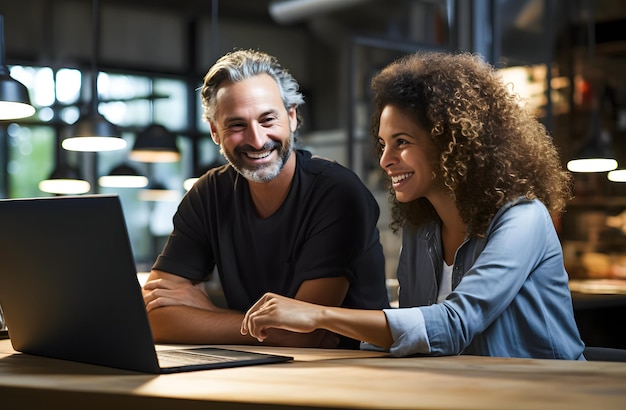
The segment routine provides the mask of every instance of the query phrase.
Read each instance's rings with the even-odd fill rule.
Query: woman
[[[562,211],[571,194],[571,177],[562,169],[557,150],[543,126],[521,106],[519,98],[510,93],[493,68],[474,55],[429,52],[410,55],[391,64],[376,75],[372,82],[374,109],[371,131],[378,142],[380,163],[390,182],[394,231],[402,228],[402,249],[398,269],[400,308],[380,311],[349,310],[315,305],[267,293],[247,313],[242,324],[242,333],[248,333],[262,341],[268,328],[280,328],[297,332],[308,332],[321,328],[363,341],[365,345],[388,349],[393,356],[470,354],[493,356],[584,360],[582,343],[575,323],[560,243],[551,218]]]

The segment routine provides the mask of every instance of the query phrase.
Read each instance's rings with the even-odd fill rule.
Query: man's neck
[[[271,181],[263,183],[248,181],[251,196],[255,209],[256,215],[261,218],[267,218],[277,211],[284,201],[287,196],[295,174],[297,153],[295,151],[291,153],[285,165],[277,177]]]

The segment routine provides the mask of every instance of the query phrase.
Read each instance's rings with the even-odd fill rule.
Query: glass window
[[[196,111],[197,119],[197,123],[196,125],[199,131],[204,132],[202,133],[210,134],[210,127],[208,122],[204,119],[203,114],[203,109],[201,101],[200,90],[195,91],[194,97],[198,102],[196,106],[197,112]],[[201,85],[197,86],[201,88]]]
[[[51,195],[39,190],[39,182],[49,177],[55,166],[59,154],[72,165],[89,168],[95,157],[96,175],[88,169],[82,170],[92,186],[91,193],[114,194],[119,196],[123,207],[132,247],[137,264],[149,269],[171,229],[171,220],[183,193],[182,179],[191,171],[183,168],[183,164],[191,164],[193,144],[184,134],[188,126],[188,98],[186,82],[180,79],[100,72],[98,76],[99,110],[108,120],[119,127],[121,135],[129,144],[124,150],[93,154],[62,151],[57,153],[57,130],[63,136],[70,130],[65,124],[72,124],[78,120],[86,104],[90,103],[90,90],[84,90],[90,85],[79,70],[62,68],[55,71],[47,67],[33,67],[13,66],[10,74],[29,89],[32,102],[37,108],[37,114],[27,121],[11,123],[7,128],[7,197],[34,197]],[[137,134],[151,123],[158,123],[179,135],[178,140],[183,160],[173,163],[150,164],[130,161],[128,156]],[[147,176],[151,182],[161,184],[173,193],[169,200],[161,202],[143,200],[139,188],[106,188],[97,186],[97,177],[110,173],[113,168],[122,164],[130,165],[140,174]]]
[[[153,122],[157,122],[172,131],[184,130],[188,125],[187,95],[185,82],[179,79],[153,78],[133,75],[100,73],[98,78],[99,106],[100,112],[111,122],[121,127],[147,126]]]
[[[164,79],[154,79],[153,85],[154,93],[153,114],[155,121],[163,125],[171,131],[181,131],[186,129],[189,123],[188,120],[189,114],[187,99],[187,87],[186,83],[180,80]]]
[[[56,74],[56,97],[58,102],[63,105],[76,104],[78,103],[80,96],[82,76],[81,72],[79,70],[71,69],[59,69]]]
[[[45,67],[12,66],[10,69],[10,75],[28,88],[32,104],[39,107],[44,106],[48,106],[54,103],[54,82],[52,76],[52,69]]]
[[[99,107],[100,112],[112,123],[121,127],[126,126],[147,126],[152,120],[152,113],[151,100],[145,97],[150,96],[152,84],[149,78],[136,76],[115,74],[100,73],[98,77]]]
[[[54,129],[47,126],[21,126],[15,123],[8,126],[7,130],[8,140],[8,160],[7,167],[8,177],[9,197],[32,197],[47,196],[38,187],[39,182],[49,176],[55,165],[55,149],[56,139]]]

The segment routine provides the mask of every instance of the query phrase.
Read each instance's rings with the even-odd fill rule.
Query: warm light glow
[[[536,65],[505,67],[497,70],[504,84],[509,87],[509,91],[522,97],[520,103],[528,109],[535,115],[543,118],[546,114],[545,110],[547,102],[546,88],[547,80],[547,70],[544,64]],[[569,112],[569,101],[566,94],[570,81],[567,77],[552,77],[550,80],[550,95],[553,113],[557,114]]]
[[[180,194],[177,190],[161,189],[144,189],[139,192],[139,199],[145,201],[174,202],[178,202],[180,199]]]
[[[626,182],[626,169],[622,169],[618,170],[614,170],[609,172],[607,176],[608,179],[613,182]]]
[[[189,191],[199,178],[195,177],[194,178],[190,178],[186,179],[183,183],[183,186],[186,191]]]
[[[83,180],[71,179],[50,179],[41,181],[38,186],[41,191],[54,194],[66,194],[64,195],[82,194],[86,193],[91,189],[89,182]]]
[[[597,158],[589,158],[587,159],[577,159],[569,161],[567,165],[568,170],[575,172],[603,172],[610,171],[616,169],[618,165],[617,161],[613,159]]]
[[[104,176],[101,176],[98,181],[99,185],[103,187],[120,188],[141,188],[147,186],[149,182],[148,178],[144,176],[134,175],[108,175]]]
[[[0,101],[0,120],[6,120],[23,118],[31,116],[35,113],[35,108],[28,104],[17,102],[4,101]]]
[[[180,155],[178,152],[166,151],[158,151],[140,150],[130,151],[129,157],[131,160],[141,162],[175,162],[180,159]]]
[[[62,147],[67,150],[71,151],[92,152],[111,151],[123,149],[126,147],[127,143],[123,138],[115,137],[78,136],[76,137],[67,138],[62,141]]]

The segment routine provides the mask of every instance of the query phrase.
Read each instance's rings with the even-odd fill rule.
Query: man
[[[297,109],[304,101],[297,82],[273,57],[259,51],[241,50],[227,54],[217,61],[204,78],[202,97],[205,118],[210,124],[212,138],[228,161],[226,165],[210,170],[198,180],[183,199],[173,219],[174,229],[157,260],[143,289],[144,299],[155,339],[159,342],[217,344],[255,344],[257,339],[239,334],[244,312],[268,291],[323,305],[375,309],[386,307],[388,302],[385,286],[384,259],[376,225],[380,211],[372,195],[353,172],[333,162],[311,157],[310,153],[295,149],[295,135],[300,123]],[[274,330],[263,343],[274,345],[310,347],[358,347],[358,342],[321,331],[305,334]],[[228,308],[216,307],[202,286],[216,266]]]

